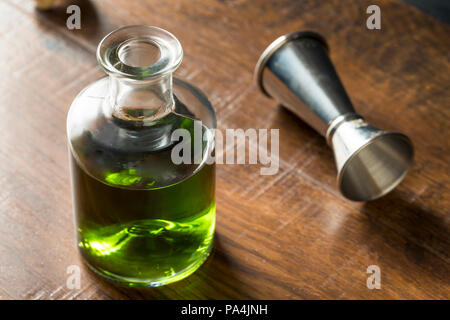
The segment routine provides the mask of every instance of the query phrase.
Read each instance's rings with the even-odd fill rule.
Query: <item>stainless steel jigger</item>
[[[328,143],[333,149],[338,172],[337,178],[340,191],[347,198],[356,201],[369,201],[385,195],[397,186],[405,176],[413,158],[413,147],[409,138],[403,134],[382,131],[368,124],[355,111],[328,56],[328,47],[324,39],[317,33],[306,31],[293,33],[279,37],[264,51],[257,64],[255,71],[255,78],[263,93],[274,98],[305,121],[326,138]]]

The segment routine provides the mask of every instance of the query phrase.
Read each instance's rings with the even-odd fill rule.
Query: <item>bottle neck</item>
[[[172,90],[172,74],[169,73],[156,78],[145,80],[138,80],[121,77],[114,75],[109,75],[109,104],[113,116],[122,120],[134,121],[155,120],[162,118],[172,111],[175,105]]]
[[[165,30],[149,26],[136,25],[119,28],[106,36],[100,43],[97,50],[97,58],[101,67],[109,74],[109,95],[107,103],[113,117],[127,121],[150,121],[157,120],[165,116],[173,110],[175,104],[172,89],[172,74],[182,61],[182,49],[180,44],[174,36]]]

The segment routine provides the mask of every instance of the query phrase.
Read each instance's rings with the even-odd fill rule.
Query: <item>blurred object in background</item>
[[[37,9],[42,10],[47,10],[51,9],[56,6],[60,5],[63,1],[64,0],[34,0],[34,1],[36,4]]]
[[[36,3],[36,7],[41,10],[47,10],[52,8],[56,1],[54,0],[34,0]]]

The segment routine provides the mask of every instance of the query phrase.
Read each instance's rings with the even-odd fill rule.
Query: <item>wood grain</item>
[[[0,299],[124,299],[128,298],[191,299],[238,299],[242,298],[291,299],[450,299],[450,250],[450,133],[450,27],[399,1],[389,0],[377,1],[382,11],[382,30],[366,30],[366,9],[373,1],[341,0],[324,1],[304,0],[259,1],[241,0],[215,1],[101,0],[76,2],[82,8],[82,30],[69,31],[65,26],[66,15],[64,6],[45,13],[35,11],[33,1],[27,0],[1,0],[0,46],[0,125],[2,132],[0,145]],[[213,254],[197,272],[181,282],[157,289],[129,289],[111,285],[91,273],[83,265],[76,251],[70,195],[65,119],[71,101],[83,87],[103,75],[96,63],[95,50],[99,40],[108,32],[121,25],[142,23],[159,26],[175,34],[184,46],[185,58],[177,76],[193,83],[206,93],[216,109],[220,128],[280,128],[280,172],[273,176],[260,176],[258,165],[219,165],[217,172],[217,231]],[[380,200],[364,204],[350,202],[341,197],[335,187],[335,170],[332,154],[321,137],[289,112],[261,94],[252,81],[253,68],[263,49],[279,35],[301,29],[312,29],[324,35],[329,42],[332,59],[359,113],[378,127],[397,130],[410,136],[416,148],[415,164],[403,183],[393,192]],[[374,264],[380,266],[382,290],[368,290],[366,286],[366,268]],[[82,266],[81,290],[69,290],[66,285],[68,265]]]

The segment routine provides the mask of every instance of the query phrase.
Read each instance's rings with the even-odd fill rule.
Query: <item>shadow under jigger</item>
[[[368,201],[381,197],[396,187],[405,176],[413,160],[413,147],[409,138],[403,134],[383,131],[371,126],[356,113],[328,56],[328,48],[324,39],[317,33],[307,31],[292,33],[278,38],[264,51],[257,64],[255,71],[255,78],[263,93],[274,98],[301,118],[326,138],[328,143],[333,148],[338,174],[338,186],[342,194],[350,200],[359,201]]]

